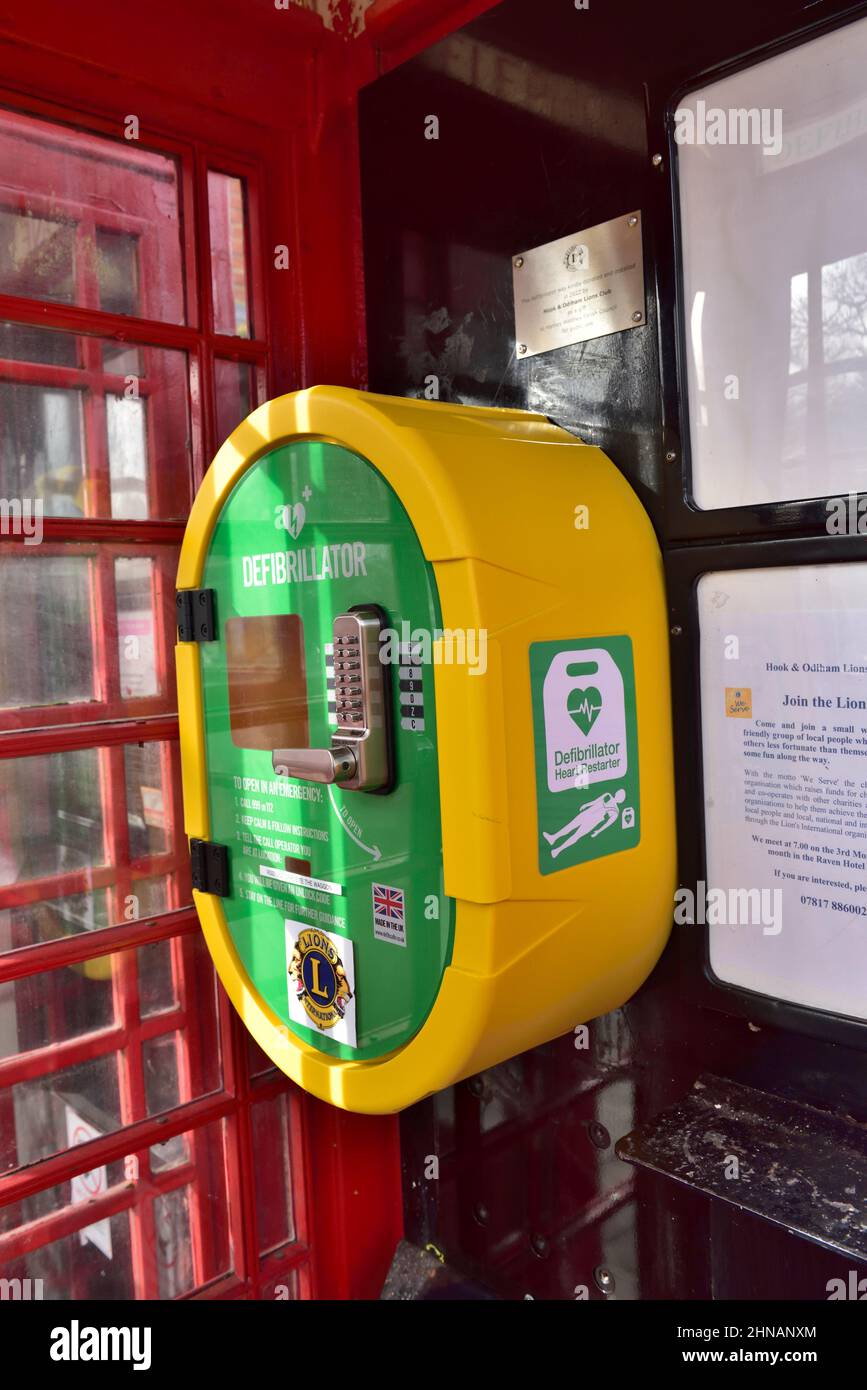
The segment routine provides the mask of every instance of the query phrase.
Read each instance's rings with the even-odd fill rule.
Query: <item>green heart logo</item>
[[[585,736],[588,735],[601,710],[602,704],[602,697],[597,687],[589,687],[586,689],[574,688],[568,696],[567,707],[570,716]]]

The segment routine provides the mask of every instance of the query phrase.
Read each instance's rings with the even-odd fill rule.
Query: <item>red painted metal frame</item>
[[[91,0],[84,15],[61,0],[43,0],[38,10],[14,0],[0,18],[0,79],[10,84],[0,103],[65,123],[80,142],[80,128],[117,138],[130,111],[141,119],[142,145],[178,160],[188,323],[176,324],[51,303],[0,298],[0,318],[148,346],[179,349],[187,354],[193,478],[199,480],[216,444],[215,357],[253,365],[258,398],[319,381],[365,386],[364,309],[355,105],[358,87],[491,6],[491,0],[378,0],[367,13],[367,31],[348,43],[325,31],[318,17],[303,10],[276,11],[271,0],[153,1],[146,24],[109,0]],[[309,1100],[272,1072],[252,1077],[248,1037],[220,991],[223,1088],[0,1179],[0,1203],[15,1202],[185,1132],[223,1125],[233,1273],[196,1292],[195,1297],[272,1297],[276,1284],[297,1280],[301,1297],[375,1298],[403,1224],[397,1122],[347,1115]],[[110,784],[120,792],[116,769],[124,742],[177,740],[176,717],[145,702],[123,701],[96,710],[83,708],[54,723],[48,711],[28,712],[29,730],[13,719],[0,725],[0,758],[98,746],[107,750]],[[238,339],[211,332],[206,180],[208,167],[246,180],[252,322],[258,339]],[[194,913],[176,896],[163,916],[17,949],[0,958],[0,981],[84,961],[100,954],[166,939],[174,953],[186,951],[197,928]],[[269,1166],[255,1160],[252,1108],[289,1094],[295,1240],[263,1257],[257,1240],[255,1180]],[[183,526],[174,521],[124,522],[92,518],[45,520],[45,542],[95,546],[107,555],[179,544]],[[79,1229],[111,1211],[130,1210],[136,1203],[127,1186],[110,1190],[85,1214],[73,1207],[14,1232],[20,1247]],[[189,1165],[164,1177],[138,1169],[144,1199],[195,1173],[201,1186],[208,1156],[191,1148]],[[133,984],[123,994],[122,1028],[136,1028]],[[181,1056],[180,1075],[188,1095],[197,1058]],[[274,249],[289,246],[289,272],[275,269]],[[107,671],[117,647],[109,627],[103,642]],[[195,1262],[207,1260],[206,1236],[196,1237]],[[180,817],[173,781],[171,816]],[[139,1234],[144,1268],[148,1235]]]
[[[226,168],[246,181],[251,227],[258,224],[258,168],[223,151],[167,141],[183,172],[184,236],[189,327],[107,314],[98,308],[95,282],[87,277],[88,256],[75,258],[84,278],[76,287],[76,307],[2,295],[0,314],[10,320],[79,334],[79,367],[62,369],[6,361],[0,369],[4,379],[82,391],[86,500],[97,517],[50,520],[40,555],[62,553],[71,544],[91,561],[95,700],[79,705],[8,711],[0,722],[0,758],[30,757],[83,748],[99,749],[104,869],[77,871],[0,890],[3,908],[93,888],[109,890],[113,921],[123,922],[123,906],[138,878],[168,873],[170,915],[13,950],[0,959],[0,980],[26,982],[35,975],[62,982],[64,968],[127,946],[113,958],[114,1026],[38,1047],[0,1063],[0,1084],[8,1101],[12,1088],[87,1060],[113,1056],[118,1064],[121,1129],[0,1179],[0,1207],[19,1202],[122,1156],[132,1179],[81,1209],[68,1205],[0,1235],[0,1257],[5,1263],[114,1214],[128,1213],[133,1281],[136,1297],[158,1296],[154,1202],[158,1194],[186,1188],[195,1286],[208,1283],[215,1212],[207,1188],[205,1124],[222,1121],[234,1276],[221,1279],[221,1296],[257,1296],[262,1286],[254,1213],[254,1164],[250,1109],[288,1091],[285,1078],[249,1083],[242,1030],[221,991],[219,1008],[223,1051],[223,1084],[217,1109],[196,1102],[202,1072],[194,1028],[186,1028],[198,989],[193,988],[192,944],[195,918],[187,903],[189,882],[177,759],[168,757],[169,743],[178,739],[171,667],[173,565],[165,565],[165,542],[179,543],[183,524],[161,521],[118,524],[110,520],[104,397],[120,384],[103,370],[100,338],[185,350],[190,365],[189,394],[196,480],[217,443],[214,429],[213,360],[216,355],[255,366],[260,386],[268,381],[268,344],[263,340],[235,340],[196,325],[197,306],[210,324],[210,277],[206,185],[208,167]],[[121,698],[114,560],[129,553],[152,557],[157,661],[163,693],[156,701]],[[174,840],[167,853],[130,859],[123,748],[159,740],[165,823]],[[149,1018],[141,1018],[136,947],[167,940],[179,1006]],[[174,1038],[178,1104],[165,1115],[148,1120],[142,1049],[154,1037]],[[189,1163],[155,1176],[150,1162],[151,1147],[182,1131],[189,1134]],[[288,1280],[300,1269],[309,1289],[309,1249],[303,1237],[283,1251],[280,1266]],[[260,251],[256,243],[248,270],[254,323],[265,323]],[[300,1097],[293,1096],[293,1172],[302,1173],[306,1166]],[[81,239],[93,240],[94,228],[78,208],[63,207]],[[53,992],[52,1019],[63,1018],[62,993]],[[62,135],[61,144],[92,143],[87,135]],[[150,414],[151,445],[160,438],[160,421]],[[151,509],[160,512],[151,469]],[[304,1211],[304,1192],[297,1191],[296,1206]],[[296,1225],[306,1237],[306,1215]]]

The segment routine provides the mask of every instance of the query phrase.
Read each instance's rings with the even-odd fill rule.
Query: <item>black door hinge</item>
[[[195,838],[190,838],[190,847],[192,874],[192,886],[199,891],[226,898],[229,894],[229,879],[228,850],[226,846]]]
[[[213,589],[177,590],[176,595],[177,629],[180,641],[217,641],[217,633],[215,609],[215,594]]]

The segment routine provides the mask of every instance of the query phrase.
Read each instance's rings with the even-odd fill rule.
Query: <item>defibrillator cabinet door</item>
[[[364,458],[337,444],[304,439],[273,448],[244,472],[216,519],[201,584],[214,593],[215,640],[200,644],[210,838],[230,851],[231,885],[222,907],[239,961],[264,1001],[290,1032],[334,1057],[366,1061],[397,1049],[419,1029],[433,1003],[452,947],[453,906],[444,893],[435,710],[423,654],[412,638],[441,627],[436,582],[405,510],[388,483]]]

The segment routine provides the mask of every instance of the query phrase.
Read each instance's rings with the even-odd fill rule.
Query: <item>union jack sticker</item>
[[[373,882],[372,891],[374,934],[376,939],[406,946],[405,907],[405,895],[403,890]]]

